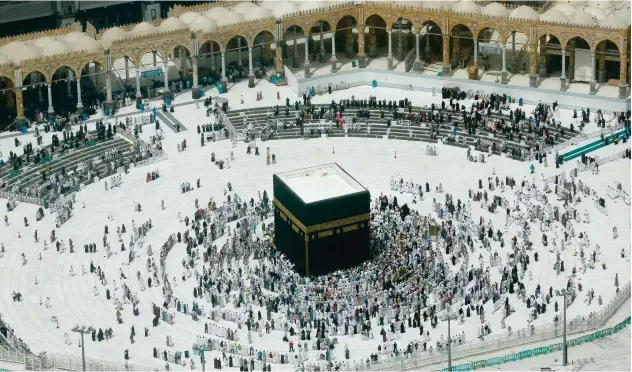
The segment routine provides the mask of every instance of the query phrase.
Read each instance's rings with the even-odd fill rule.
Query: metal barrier
[[[559,323],[530,328],[527,328],[512,332],[510,337],[492,337],[486,338],[482,341],[472,341],[460,346],[452,347],[452,359],[455,360],[522,345],[543,341],[562,336],[563,325]],[[416,352],[397,357],[371,365],[371,369],[378,370],[414,370],[423,367],[448,361],[447,348],[441,350],[430,352]],[[630,296],[630,283],[627,283],[607,306],[601,312],[591,314],[587,319],[579,317],[568,321],[567,328],[567,335],[585,332],[600,327],[605,324],[608,320]]]

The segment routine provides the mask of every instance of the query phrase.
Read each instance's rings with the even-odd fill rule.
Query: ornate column
[[[562,72],[560,80],[561,84],[561,86],[560,90],[564,91],[566,88],[567,79],[566,74],[566,51],[563,47],[561,51],[562,55]]]
[[[224,91],[225,92],[227,92],[227,88],[228,80],[226,74],[226,62],[225,51],[221,51],[221,62],[222,66],[221,77],[221,84]]]
[[[597,73],[597,80],[602,83],[606,82],[606,70],[605,72],[606,65],[605,52],[606,54],[605,42],[602,42],[598,49],[599,57],[599,63]]]
[[[249,80],[248,86],[251,88],[255,87],[255,82],[254,84],[255,77],[253,68],[252,55],[252,49],[250,46],[248,49],[248,59],[249,65],[248,82]]]
[[[354,54],[353,41],[353,35],[351,27],[351,25],[348,26],[350,27],[346,30],[345,47],[345,57],[348,58],[353,58]]]
[[[106,64],[105,68],[106,80],[106,106],[110,111],[110,115],[113,108],[111,80],[112,79],[111,74],[112,67],[111,54],[109,48],[105,53],[105,59]],[[95,69],[99,66],[95,63]]]
[[[590,90],[590,94],[595,94],[596,92],[596,55],[595,51],[591,51],[591,69]]]
[[[443,41],[442,40],[443,45],[442,72],[442,76],[450,76],[451,71],[450,56],[449,50],[450,36],[449,34],[444,34],[442,35]]]
[[[424,54],[424,58],[428,64],[430,61],[430,35],[430,25],[426,25],[426,40]]]
[[[169,83],[168,68],[168,61],[164,60],[163,61],[163,70],[164,80],[163,99],[165,99],[170,93]]]
[[[282,41],[277,41],[276,43],[275,58],[275,70],[277,77],[284,77],[283,53],[283,46],[281,45]]]
[[[365,23],[364,25],[363,23],[358,25],[358,65],[361,69],[362,68],[366,67],[365,43]]]
[[[392,46],[392,30],[390,29],[387,30],[388,36],[388,54],[387,56],[388,68],[390,71],[393,67],[393,63]]]
[[[212,42],[210,42],[209,51],[210,49],[211,65],[211,73],[214,74],[216,73],[216,56],[214,53],[214,43]]]
[[[140,79],[141,75],[141,71],[139,66],[136,66],[135,70],[136,76],[136,94],[135,96],[137,100],[137,103],[141,98],[142,100],[141,85]]]
[[[193,78],[192,87],[193,91],[198,90],[198,57],[193,55],[191,59],[192,63],[192,80]]]
[[[46,83],[48,95],[48,110],[49,118],[53,116],[54,114],[54,110],[52,100],[52,93],[51,86],[52,88],[52,83],[48,83],[47,85]]]
[[[570,83],[574,81],[574,72],[575,56],[576,40],[574,39],[569,42],[569,49],[570,47],[569,56],[569,61],[567,79],[568,77],[568,82]]]
[[[478,65],[478,42],[477,40],[473,40],[473,52],[474,64]]]
[[[336,53],[335,36],[335,32],[332,32],[331,35],[331,41],[332,55],[330,60],[331,64],[331,72],[335,72],[337,68],[336,62],[337,63]]]
[[[156,67],[157,67],[157,55],[156,51],[152,51],[153,59],[153,66]],[[140,60],[139,63],[141,63]]]
[[[127,85],[129,78],[129,60],[127,56],[124,56],[125,64],[125,82]]]
[[[18,82],[19,86],[14,89],[16,102],[16,118],[19,125],[21,125],[25,123],[24,109],[23,102],[23,93],[22,89],[21,82]]]
[[[398,60],[402,61],[404,57],[403,55],[403,51],[402,32],[402,26],[401,19],[399,20],[399,24],[398,31],[399,29],[398,36],[398,41],[397,48]]]
[[[544,78],[547,76],[547,59],[546,42],[544,38],[544,37],[540,39],[539,44],[539,66],[538,73],[539,77]]]
[[[75,78],[76,82],[77,94],[77,104],[76,106],[77,110],[77,114],[80,115],[83,113],[83,109],[81,93],[81,79],[80,75]]]
[[[503,84],[507,84],[508,82],[507,76],[508,77],[506,61],[506,42],[502,42],[502,58],[501,79],[501,83]]]
[[[67,72],[67,79],[66,83],[67,87],[67,97],[70,98],[72,97],[71,84],[71,80],[73,77],[73,75],[71,71],[69,69]]]
[[[452,39],[453,43],[452,60],[452,65],[455,65],[457,69],[458,67],[459,69],[460,55],[460,29],[457,34],[453,34],[453,38]]]
[[[512,32],[512,50],[511,63],[512,73],[514,73],[514,74],[518,72],[520,67],[516,65],[516,57],[515,32],[516,31]]]
[[[299,67],[298,60],[298,49],[297,45],[296,36],[293,41],[293,57],[292,66],[293,68],[297,68]]]
[[[537,44],[533,42],[530,46],[530,57],[529,80],[529,86],[532,87],[537,87],[537,77],[538,79],[537,70]]]
[[[310,71],[309,52],[309,35],[306,35],[304,41],[305,51],[304,70],[304,74],[306,78],[310,76]]]
[[[369,47],[368,56],[373,58],[377,57],[377,44],[375,30],[373,27],[369,27],[369,36],[368,45]]]
[[[238,65],[239,67],[243,67],[242,55],[241,52],[241,39],[239,36],[237,40],[238,42]]]
[[[413,67],[415,71],[420,71],[422,70],[421,66],[420,51],[420,40],[421,26],[416,34],[415,32],[416,44],[415,46],[416,50],[416,56]]]
[[[619,98],[623,99],[627,97],[628,86],[627,83],[627,51],[622,51],[624,52],[620,52],[620,63],[619,94]]]
[[[324,26],[323,22],[320,22],[320,36],[319,61],[322,63],[326,62],[325,61],[325,54],[324,35]]]

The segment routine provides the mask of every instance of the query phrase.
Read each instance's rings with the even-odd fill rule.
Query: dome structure
[[[76,41],[69,43],[72,51],[82,51],[95,52],[99,50],[99,45],[97,41],[86,35],[84,35],[74,40]]]
[[[236,13],[245,15],[252,9],[257,8],[259,7],[255,4],[250,2],[242,2],[232,7],[231,6],[230,10]]]
[[[601,26],[604,27],[620,29],[629,27],[631,22],[620,17],[615,13],[613,12],[604,18],[600,23]]]
[[[324,8],[328,8],[328,4],[322,1],[306,1],[299,4],[299,11],[310,11],[315,9]]]
[[[244,19],[245,21],[249,21],[266,18],[271,16],[270,10],[265,9],[260,7],[255,7],[257,8],[251,8],[248,12],[244,14]]]
[[[209,19],[218,20],[219,20],[223,14],[229,11],[229,9],[224,7],[215,7],[210,9],[201,15],[203,15]]]
[[[192,22],[198,17],[202,15],[201,14],[200,12],[188,12],[181,14],[178,18],[187,25],[188,25]]]
[[[560,3],[555,5],[552,9],[555,9],[560,11],[564,13],[568,16],[570,16],[576,13],[577,12],[577,8],[571,4],[567,3]]]
[[[230,11],[226,11],[228,12],[223,13],[220,19],[217,20],[217,26],[221,27],[222,26],[238,23],[243,21],[244,20],[243,15]]]
[[[578,25],[587,26],[597,26],[598,24],[596,18],[592,15],[583,11],[584,10],[580,10],[575,13],[571,16],[569,18],[569,23]]]
[[[614,15],[615,14],[620,18],[625,20],[629,23],[630,23],[632,15],[630,7],[630,3],[627,3],[626,7],[614,11]]]
[[[30,43],[33,46],[40,49],[45,49],[49,45],[54,42],[58,40],[54,37],[45,36],[37,39],[31,40]]]
[[[87,36],[82,32],[70,32],[70,33],[63,35],[58,36],[58,39],[60,39],[68,43],[73,43],[77,40],[85,36]]]
[[[104,32],[99,41],[104,48],[109,48],[112,44],[113,41],[126,39],[131,36],[128,32],[118,27],[113,27]]]
[[[481,9],[481,13],[490,16],[503,17],[507,17],[509,14],[509,10],[503,5],[499,3],[494,2],[489,4],[485,6]]]
[[[287,1],[284,1],[279,3],[276,8],[275,7],[271,14],[277,18],[281,18],[286,15],[289,14],[297,12],[299,10],[297,6],[297,5],[294,4]]]
[[[583,7],[583,11],[590,14],[594,16],[600,21],[604,20],[606,17],[606,13],[603,9],[596,7],[591,6]]]
[[[3,51],[12,61],[14,65],[20,65],[22,61],[38,58],[42,56],[38,49],[34,47],[30,47],[25,45],[19,49],[21,53],[17,54],[10,54],[3,50]]]
[[[452,11],[458,12],[469,13],[477,14],[481,12],[481,9],[475,2],[467,0],[462,0],[452,5]]]
[[[12,63],[11,59],[0,51],[0,65],[5,65],[12,64]]]
[[[194,20],[188,24],[190,31],[195,32],[211,32],[215,30],[217,25],[215,20],[210,19],[204,16],[199,16]]]
[[[280,2],[275,0],[271,0],[269,1],[262,1],[259,5],[259,7],[272,11],[273,10],[278,6]]]
[[[48,56],[59,55],[63,54],[70,53],[72,50],[69,44],[58,40],[53,40],[48,44],[44,48],[40,48],[42,56]]]
[[[519,19],[533,20],[537,20],[539,19],[539,15],[533,8],[523,5],[522,5],[511,11],[509,15],[510,18]]]
[[[181,20],[178,18],[174,17],[170,17],[163,21],[159,26],[160,30],[165,32],[167,31],[171,31],[183,29],[187,28],[186,24]]]
[[[423,7],[427,9],[451,9],[452,7],[456,2],[454,1],[435,1],[429,0],[431,1],[423,1]]]
[[[563,12],[557,9],[551,9],[546,12],[540,16],[540,20],[544,22],[570,23],[569,22],[569,17]]]
[[[147,35],[152,33],[156,31],[156,28],[151,24],[146,22],[142,22],[134,26],[134,27],[130,32],[130,34],[134,37]]]

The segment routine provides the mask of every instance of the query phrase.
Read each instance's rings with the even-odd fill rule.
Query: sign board
[[[501,49],[499,45],[500,44],[493,43],[489,43],[479,42],[479,52],[484,54],[495,55],[501,55]]]
[[[157,68],[155,69],[149,69],[141,71],[141,78],[152,78],[160,76],[164,73],[163,72],[161,68]]]

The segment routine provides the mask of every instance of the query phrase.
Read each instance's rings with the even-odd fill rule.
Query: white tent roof
[[[248,12],[244,14],[244,21],[248,21],[265,18],[272,16],[270,10],[259,7],[255,7],[257,8],[251,8]]]
[[[546,22],[553,22],[568,23],[569,21],[569,17],[563,12],[557,9],[551,9],[546,12],[540,16],[540,20]]]
[[[216,21],[208,18],[204,16],[199,16],[194,20],[188,24],[190,30],[194,32],[202,31],[203,32],[209,32],[213,31],[216,27]]]
[[[570,18],[569,23],[574,24],[588,26],[597,26],[598,24],[597,20],[590,14],[585,12],[581,10],[573,14]]]
[[[11,59],[4,54],[0,51],[0,65],[10,64],[12,63]]]
[[[306,1],[301,3],[300,2],[299,9],[301,11],[310,11],[314,9],[323,8],[328,8],[329,4],[325,2],[321,1]]]
[[[19,65],[22,61],[41,57],[42,55],[36,47],[31,47],[24,45],[21,47],[16,46],[16,48],[20,52],[11,54],[8,49],[3,48],[1,52],[6,54],[10,58],[14,65]]]
[[[511,18],[520,19],[535,20],[539,19],[539,15],[533,8],[523,5],[522,5],[510,12],[509,17]]]
[[[492,16],[496,16],[507,17],[509,14],[509,10],[503,5],[499,3],[494,2],[489,4],[485,6],[481,9],[481,13],[487,15]]]
[[[556,9],[563,12],[564,13],[568,16],[575,14],[577,12],[577,8],[571,4],[567,3],[558,3],[551,9]]]
[[[57,55],[62,54],[69,53],[72,51],[70,45],[67,43],[56,40],[54,40],[43,48],[40,48],[42,55],[47,56]]]
[[[265,0],[267,1],[262,1],[259,5],[260,7],[265,9],[272,10],[276,8],[280,2],[275,0]]]
[[[600,22],[600,25],[604,27],[617,28],[625,28],[629,26],[631,22],[620,17],[615,13],[614,12],[606,16],[604,20]]]
[[[477,14],[481,12],[480,8],[477,4],[472,1],[467,0],[463,0],[452,5],[452,10],[458,12],[472,13]]]
[[[601,8],[591,6],[587,6],[582,9],[587,13],[591,14],[596,17],[600,21],[605,19],[606,17],[606,12]]]
[[[230,10],[236,13],[242,14],[246,15],[249,11],[259,7],[255,4],[250,2],[242,2],[237,5],[230,8]]]
[[[449,9],[454,5],[455,1],[450,1],[452,0],[446,1],[434,1],[431,0],[427,1],[423,1],[423,4],[424,8],[431,9]]]

